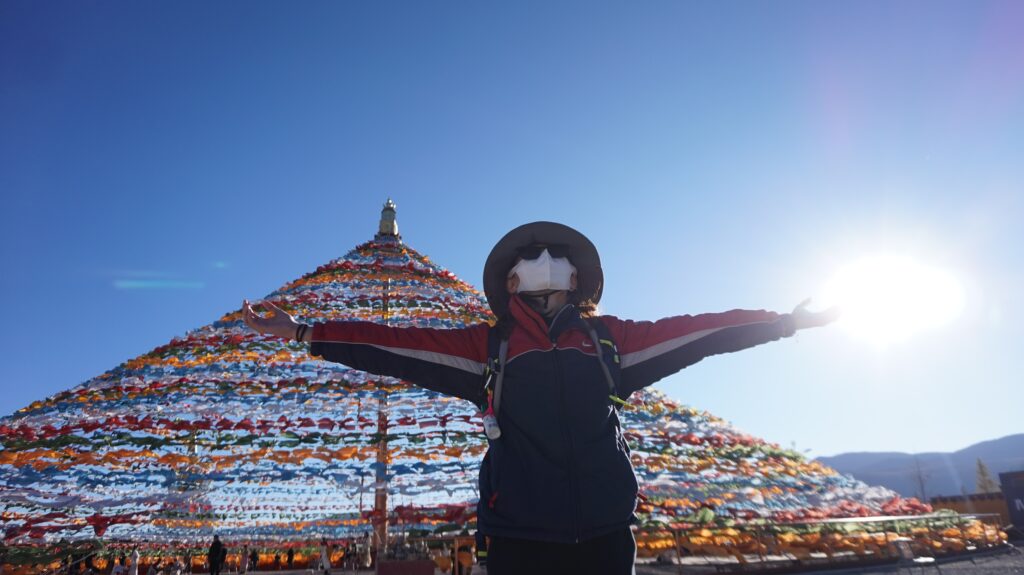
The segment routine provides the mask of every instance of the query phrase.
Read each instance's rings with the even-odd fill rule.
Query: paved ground
[[[1024,554],[1019,554],[997,556],[979,559],[973,564],[969,561],[964,561],[953,563],[945,563],[940,565],[941,572],[946,575],[1024,575]],[[866,575],[873,575],[886,572],[877,570],[857,572]],[[927,573],[933,571],[938,572],[934,568],[923,569]],[[912,572],[918,572],[915,568]]]
[[[941,563],[938,568],[943,575],[1024,575],[1024,553],[1018,551],[1013,553],[1003,553],[976,558],[974,563],[968,560]],[[681,572],[679,566],[671,565],[638,564],[636,570],[637,575],[698,575],[721,573],[712,565],[695,559],[682,566]],[[804,571],[800,575],[891,575],[895,573],[918,573],[922,571],[917,568],[897,570],[894,565],[886,568],[853,569]],[[300,571],[278,571],[256,572],[250,575],[318,575],[306,570]],[[332,570],[332,575],[373,575],[373,571]],[[485,570],[475,567],[472,575],[487,575]],[[923,569],[924,573],[940,573],[934,566]],[[435,575],[445,575],[440,571],[435,569]],[[748,573],[756,573],[752,570]]]
[[[878,575],[900,573],[941,573],[945,575],[1024,575],[1024,553],[1017,551],[1012,553],[1002,553],[975,558],[973,563],[969,560],[940,563],[937,568],[932,566],[921,569],[916,567],[899,569],[894,565],[881,568],[852,568],[837,570],[802,571],[800,575]],[[637,575],[699,575],[719,572],[713,565],[688,564],[683,566],[681,572],[678,566],[668,565],[637,565]]]

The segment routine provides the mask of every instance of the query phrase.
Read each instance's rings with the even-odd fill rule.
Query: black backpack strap
[[[494,385],[492,407],[496,417],[499,411],[501,396],[502,386],[504,375],[504,371],[509,343],[507,338],[501,338],[499,345],[497,364],[498,370],[496,376]]]
[[[590,337],[595,347],[597,356],[609,389],[609,399],[619,407],[629,407],[625,400],[619,394],[619,383],[621,379],[621,364],[617,346],[606,324],[598,318],[589,318],[585,319]]]
[[[488,362],[485,370],[484,381],[483,399],[480,408],[482,412],[486,412],[488,407],[492,407],[495,415],[497,414],[500,402],[504,368],[507,359],[508,339],[501,336],[500,330],[493,327],[488,331]]]
[[[592,326],[588,331],[591,339],[595,347],[597,358],[602,369],[610,394],[617,395],[617,386],[608,366],[604,358],[603,345],[600,337]]]

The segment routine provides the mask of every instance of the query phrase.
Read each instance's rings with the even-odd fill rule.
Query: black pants
[[[573,574],[588,575],[633,575],[636,546],[631,530],[628,528],[579,543],[555,543],[499,537],[492,537],[488,548],[487,563],[488,575],[569,575]]]

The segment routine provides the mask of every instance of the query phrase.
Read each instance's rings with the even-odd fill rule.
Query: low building
[[[1009,522],[1016,526],[1018,531],[1024,530],[1024,471],[1013,471],[1015,472],[1000,473],[999,475],[1002,493],[1005,495],[1005,503],[1009,512]]]
[[[1011,522],[1006,498],[1002,492],[978,493],[964,495],[946,496],[938,496],[930,499],[930,503],[934,509],[948,509],[963,514],[998,514],[1000,525],[1006,525]]]

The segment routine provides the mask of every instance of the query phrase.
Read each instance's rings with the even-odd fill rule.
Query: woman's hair
[[[579,291],[569,292],[569,302],[575,305],[579,312],[582,318],[587,319],[597,316],[599,313],[598,306],[592,300],[588,299],[584,301],[580,301]]]
[[[506,307],[502,314],[495,323],[494,328],[498,331],[500,340],[509,338],[512,330],[516,322],[511,316]]]

